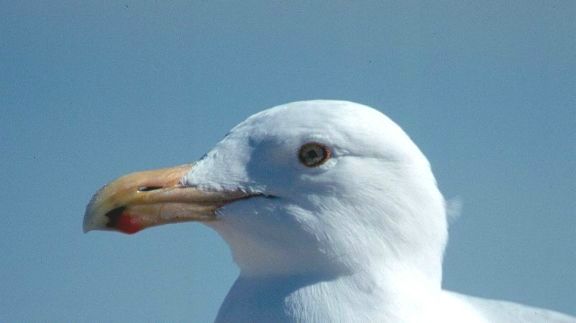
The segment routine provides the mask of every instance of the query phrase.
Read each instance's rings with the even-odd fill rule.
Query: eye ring
[[[299,160],[304,166],[309,167],[316,167],[321,165],[327,161],[331,156],[331,152],[328,147],[322,144],[315,142],[311,142],[305,144],[300,147],[298,155]]]

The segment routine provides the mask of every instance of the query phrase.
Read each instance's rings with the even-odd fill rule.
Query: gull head
[[[354,102],[317,100],[290,103],[265,110],[250,117],[235,127],[211,150],[197,162],[168,169],[130,174],[108,184],[95,195],[87,208],[84,221],[84,230],[112,230],[130,233],[161,224],[188,221],[199,221],[213,228],[226,240],[243,275],[269,275],[347,272],[377,270],[390,266],[403,266],[414,268],[434,277],[441,275],[441,261],[447,238],[447,229],[444,200],[438,189],[427,159],[401,128],[379,111]]]

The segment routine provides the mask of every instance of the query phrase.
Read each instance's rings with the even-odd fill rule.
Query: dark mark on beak
[[[117,224],[120,217],[126,208],[127,207],[121,206],[123,207],[118,207],[114,209],[113,209],[105,214],[109,219],[108,224],[107,222],[106,227],[112,228],[116,228]]]

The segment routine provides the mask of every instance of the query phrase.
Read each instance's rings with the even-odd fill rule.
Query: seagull
[[[129,174],[109,183],[97,192],[88,205],[84,218],[84,231],[109,230],[131,234],[153,226],[188,221],[198,221],[213,229],[227,242],[240,272],[219,310],[216,322],[450,322],[485,323],[576,322],[576,318],[556,312],[504,301],[477,298],[442,289],[442,260],[448,237],[446,202],[438,188],[428,160],[405,132],[394,122],[378,110],[353,102],[329,100],[313,100],[285,104],[255,114],[232,129],[216,146],[197,162],[176,167]]]

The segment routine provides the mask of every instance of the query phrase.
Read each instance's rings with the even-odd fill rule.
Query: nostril
[[[160,186],[141,186],[143,187],[139,187],[138,190],[140,192],[144,192],[151,191],[163,188]]]

